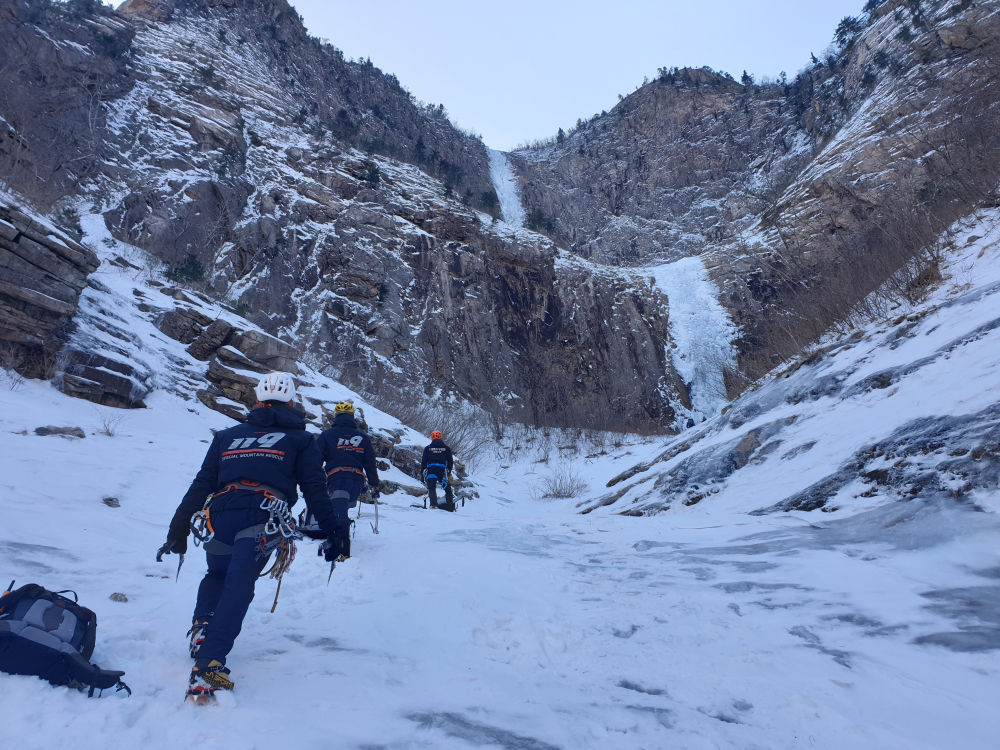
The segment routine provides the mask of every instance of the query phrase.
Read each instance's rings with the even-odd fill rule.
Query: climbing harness
[[[203,508],[192,516],[191,527],[195,546],[206,545],[216,537],[211,520],[210,504],[215,498],[234,490],[244,490],[263,494],[264,498],[259,507],[269,513],[269,519],[254,535],[258,551],[255,559],[259,560],[276,551],[275,561],[268,570],[260,574],[261,578],[268,576],[279,581],[271,613],[275,611],[284,573],[289,569],[295,557],[295,541],[303,538],[302,533],[298,531],[295,521],[288,504],[277,491],[259,482],[244,479],[236,483],[230,484],[207,498]]]
[[[364,472],[356,468],[352,467],[336,467],[327,474],[327,479],[340,472],[350,472],[358,475],[364,478],[365,476]]]
[[[443,476],[440,478],[438,478],[438,482],[439,486],[443,489],[447,488],[449,483],[448,480],[448,472],[447,465],[434,463],[429,463],[427,467],[429,469],[432,467],[439,467],[445,469]],[[425,477],[425,483],[426,481],[426,475]]]

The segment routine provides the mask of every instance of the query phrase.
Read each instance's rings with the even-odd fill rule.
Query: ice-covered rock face
[[[587,514],[603,509],[628,515],[686,512],[686,507],[740,509],[753,515],[821,511],[835,515],[889,502],[955,502],[993,508],[1000,471],[1000,391],[995,378],[1000,359],[1000,219],[995,208],[952,228],[944,242],[959,247],[948,256],[944,282],[920,306],[899,309],[895,319],[823,341],[821,346],[774,373],[759,388],[739,398],[726,413],[674,439],[657,458],[629,469],[610,481],[611,493],[582,505]]]
[[[755,379],[823,334],[836,318],[880,285],[908,256],[982,201],[992,199],[1000,173],[996,142],[980,134],[996,132],[995,113],[1000,94],[992,76],[1000,59],[999,2],[886,0],[840,29],[837,46],[787,81],[747,87],[708,70],[667,70],[608,111],[583,122],[558,142],[510,154],[529,218],[558,242],[590,259],[636,266],[701,254],[723,292],[720,298],[742,331],[738,353],[741,370]]]
[[[70,193],[84,217],[100,215],[113,236],[98,240],[141,247],[170,265],[180,282],[212,293],[294,348],[306,362],[362,391],[398,400],[427,397],[466,399],[545,423],[673,426],[676,405],[687,405],[687,392],[668,359],[667,304],[646,278],[567,259],[546,237],[502,223],[485,145],[453,128],[442,109],[416,106],[397,81],[367,64],[346,62],[338,51],[309,39],[297,16],[283,0],[242,3],[151,1],[127,3],[119,14],[100,10],[101,24],[117,24],[127,40],[126,85],[96,105],[102,114],[92,133],[102,150],[101,172],[75,182]],[[69,33],[83,22],[56,8],[40,19],[31,43],[54,54],[65,48],[89,61],[95,50],[68,46]],[[211,356],[216,341],[195,345],[195,357]],[[0,45],[13,32],[0,25]],[[505,193],[506,210],[517,212]]]

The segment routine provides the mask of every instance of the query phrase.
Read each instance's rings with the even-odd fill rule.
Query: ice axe
[[[172,542],[168,541],[157,550],[156,559],[157,562],[163,562],[162,558],[164,554],[170,554],[173,546]],[[175,579],[175,583],[179,581],[179,574],[184,561],[185,556],[184,553],[177,553],[179,557],[179,561]]]
[[[325,551],[330,545],[329,540],[327,540],[322,543],[318,549],[318,556],[324,556]],[[333,572],[336,566],[336,560],[332,560],[331,563],[330,572],[328,576],[328,587],[332,576]]]

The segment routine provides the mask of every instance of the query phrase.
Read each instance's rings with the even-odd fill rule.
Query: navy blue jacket
[[[217,433],[198,473],[175,513],[170,525],[171,535],[188,534],[191,516],[203,507],[206,497],[241,479],[251,480],[280,491],[291,507],[297,500],[296,484],[301,487],[308,508],[326,533],[331,533],[335,525],[332,505],[327,494],[320,452],[313,436],[305,430],[305,422],[300,414],[287,405],[274,405],[253,410],[249,413],[247,422]],[[248,503],[260,503],[260,493],[248,494]]]
[[[432,441],[430,445],[426,446],[423,452],[421,468],[422,472],[427,470],[429,474],[434,474],[440,479],[444,478],[445,473],[443,469],[438,466],[428,468],[429,464],[437,464],[447,466],[447,473],[450,473],[453,469],[454,462],[451,448],[444,443],[440,438]]]
[[[318,443],[328,477],[335,469],[343,467],[363,471],[367,476],[369,487],[379,488],[379,478],[377,473],[376,456],[370,439],[366,433],[358,429],[355,419],[349,414],[339,414],[335,417],[333,425],[319,436]]]

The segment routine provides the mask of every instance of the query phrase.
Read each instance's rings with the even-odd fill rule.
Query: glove
[[[319,550],[323,557],[327,562],[335,562],[344,552],[344,543],[346,542],[348,546],[348,551],[346,557],[350,557],[350,550],[349,548],[351,543],[349,539],[342,539],[338,536],[331,536],[326,538],[326,541],[321,544]]]
[[[380,497],[380,490],[379,486],[374,486],[376,487],[371,488],[371,494],[372,498],[377,502]]]
[[[170,555],[171,553],[184,555],[187,551],[187,535],[182,536],[169,534],[165,544],[161,546],[157,552],[156,558],[157,562],[162,562],[162,558],[164,554]]]

